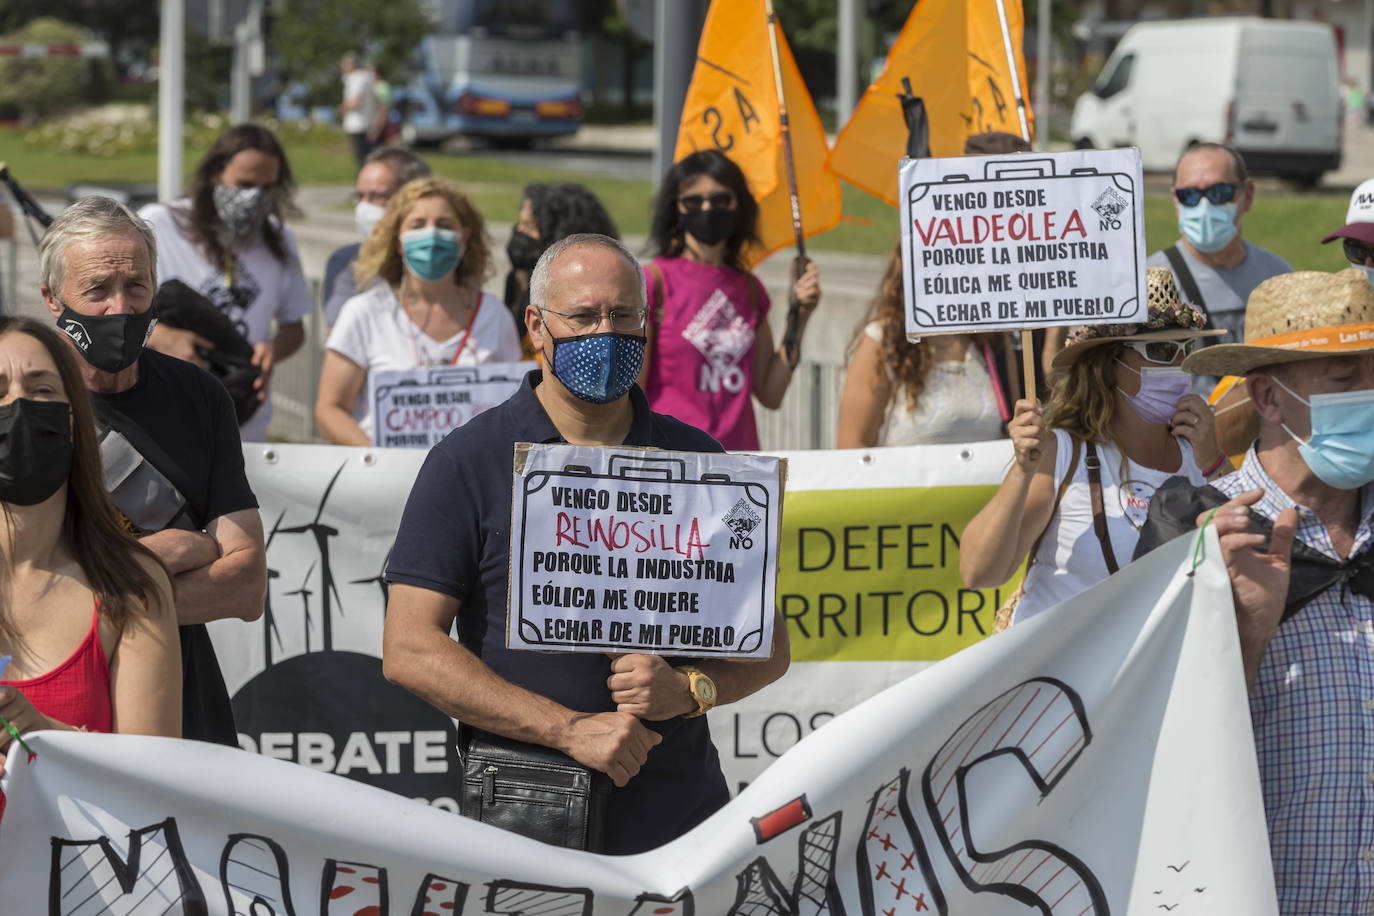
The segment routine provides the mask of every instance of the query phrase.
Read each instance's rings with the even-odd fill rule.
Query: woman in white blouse
[[[1003,425],[1019,392],[1008,392],[999,377],[998,364],[1008,355],[1001,343],[1004,335],[947,335],[928,337],[914,344],[906,339],[900,249],[894,251],[877,297],[852,345],[840,408],[837,447],[846,448],[963,442],[1001,438]],[[1015,378],[1014,363],[1010,375]]]
[[[482,283],[491,270],[490,245],[481,213],[452,181],[432,176],[407,183],[391,199],[384,214],[360,250],[355,271],[359,293],[345,303],[328,339],[315,411],[318,430],[335,444],[370,445],[374,421],[367,393],[369,371],[430,366],[470,366],[488,362],[514,362],[522,359],[517,330],[501,299],[482,291]]]

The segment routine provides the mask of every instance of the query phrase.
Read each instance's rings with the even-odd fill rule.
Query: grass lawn
[[[462,183],[492,224],[514,223],[522,188],[531,181],[579,181],[598,194],[624,235],[642,236],[648,231],[650,186],[648,182],[591,176],[575,172],[549,170],[501,159],[499,152],[475,154],[439,154],[428,156],[436,171]],[[1348,195],[1280,190],[1269,185],[1259,191],[1256,207],[1245,219],[1245,238],[1284,257],[1297,269],[1337,270],[1345,264],[1339,245],[1321,246],[1320,237],[1343,224]],[[71,182],[156,182],[156,153],[134,153],[115,158],[57,153],[25,144],[22,131],[0,128],[0,162],[8,162],[13,175],[30,189],[60,192]],[[844,218],[838,227],[808,241],[814,249],[887,255],[898,232],[896,210],[848,184],[844,185]],[[355,166],[346,139],[342,136],[286,147],[299,184],[352,183]],[[1146,240],[1150,252],[1172,243],[1177,239],[1176,219],[1166,189],[1151,187],[1146,191]],[[186,149],[184,161],[188,175],[204,150]]]

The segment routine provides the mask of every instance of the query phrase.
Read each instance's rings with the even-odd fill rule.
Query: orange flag
[[[898,206],[898,161],[906,154],[907,128],[898,98],[903,91],[903,77],[909,80],[913,94],[924,99],[929,125],[931,156],[961,156],[967,136],[989,130],[1002,130],[1021,135],[997,9],[999,1],[1005,6],[1023,92],[1026,86],[1021,51],[1024,24],[1020,0],[923,0],[917,3],[889,53],[880,77],[866,90],[838,138],[826,167],[833,173],[890,204]]]
[[[790,198],[764,0],[715,0],[708,11],[678,131],[675,161],[697,150],[715,148],[726,154],[741,168],[760,207],[758,228],[761,244],[745,253],[750,264],[795,241]],[[780,28],[777,35],[783,87],[789,121],[804,235],[808,237],[832,229],[839,221],[841,210],[840,188],[835,176],[825,170],[828,148],[820,120]]]
[[[1021,0],[970,0],[968,27],[968,70],[972,109],[970,115],[969,133],[1000,131],[1022,135],[1014,86],[1019,85],[1024,102],[1028,90],[1023,49],[1024,15]],[[1014,82],[1009,65],[998,10],[999,2],[1005,12],[1017,74]],[[1026,113],[1028,127],[1033,123],[1027,102]]]

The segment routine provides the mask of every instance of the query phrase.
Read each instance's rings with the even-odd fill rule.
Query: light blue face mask
[[[462,241],[458,233],[452,230],[431,226],[401,233],[400,237],[405,265],[409,271],[421,280],[437,282],[453,272],[463,255]]]
[[[1310,409],[1312,435],[1307,442],[1300,441],[1284,423],[1282,428],[1299,443],[1299,452],[1313,473],[1327,485],[1340,490],[1355,490],[1374,480],[1374,388],[1326,394],[1314,394],[1309,401],[1299,396],[1274,376],[1269,377],[1285,391]]]
[[[1211,203],[1204,195],[1194,207],[1180,206],[1178,222],[1180,232],[1199,252],[1217,252],[1233,240],[1238,231],[1234,221],[1237,211],[1237,204],[1233,202],[1219,205]]]
[[[1368,282],[1374,287],[1374,267],[1371,267],[1359,264],[1353,265],[1362,272],[1363,272]]]

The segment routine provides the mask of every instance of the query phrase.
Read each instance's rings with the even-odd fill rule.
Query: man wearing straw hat
[[[1246,376],[1261,430],[1239,470],[1203,489],[1175,480],[1156,493],[1136,556],[1213,516],[1231,579],[1281,913],[1338,915],[1374,912],[1374,550],[1374,331],[1374,291],[1362,272],[1350,268],[1339,273],[1301,272],[1274,277],[1259,285],[1248,300],[1245,344],[1221,344],[1192,354],[1182,366],[1194,374]]]

